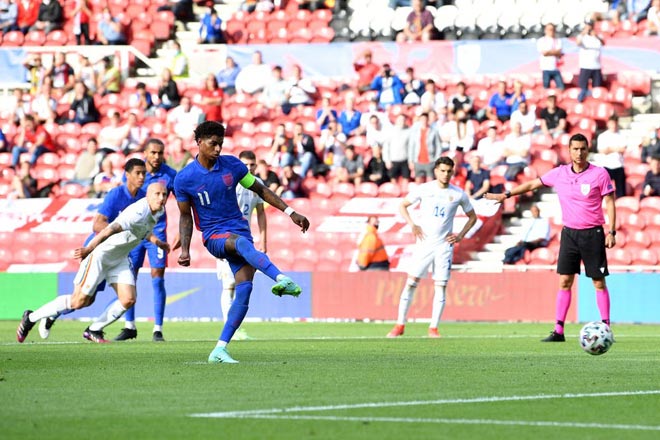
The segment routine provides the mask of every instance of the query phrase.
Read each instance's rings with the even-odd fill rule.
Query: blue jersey
[[[136,195],[132,196],[128,190],[127,186],[124,184],[115,188],[114,188],[107,193],[98,211],[98,213],[107,217],[109,224],[113,222],[122,211],[130,205],[142,198],[146,197],[146,192],[143,188],[138,189]],[[86,245],[96,234],[93,231],[91,235],[85,242]]]
[[[174,181],[177,171],[165,164],[162,164],[157,172],[151,173],[147,171],[145,176],[145,180],[142,189],[146,192],[148,186],[152,183],[158,182],[165,186],[168,195],[174,191]],[[153,234],[157,236],[160,240],[166,241],[167,217],[166,213],[160,217],[160,218],[153,230]]]
[[[210,171],[203,167],[197,159],[190,163],[177,174],[174,183],[175,199],[180,202],[189,202],[192,208],[196,227],[200,230],[204,241],[208,240],[214,234],[233,233],[252,240],[249,225],[239,209],[236,193],[236,187],[239,183],[248,173],[247,167],[237,157],[220,155],[214,167]]]

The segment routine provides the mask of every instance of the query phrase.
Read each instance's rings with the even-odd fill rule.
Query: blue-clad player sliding
[[[183,266],[189,266],[191,262],[189,249],[193,225],[193,214],[196,227],[201,231],[205,247],[215,257],[227,260],[236,280],[235,298],[217,344],[207,360],[211,363],[238,363],[228,353],[226,347],[247,314],[250,295],[253,288],[252,280],[257,269],[277,282],[272,288],[273,294],[299,296],[302,289],[275,266],[265,254],[255,249],[249,226],[238,206],[235,187],[239,184],[255,192],[267,203],[286,213],[296,225],[300,226],[303,233],[309,229],[309,219],[287,206],[285,202],[256,179],[239,159],[233,156],[221,155],[225,132],[224,125],[214,121],[206,121],[197,126],[193,134],[200,151],[195,160],[178,173],[174,182],[174,189],[180,212],[179,228],[181,245],[181,253],[177,263]]]

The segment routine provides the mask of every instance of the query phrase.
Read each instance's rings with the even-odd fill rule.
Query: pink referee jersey
[[[562,211],[562,218],[564,226],[574,229],[586,229],[604,225],[605,221],[602,206],[602,198],[614,191],[609,175],[604,168],[590,164],[587,169],[580,173],[576,173],[572,170],[572,166],[568,164],[559,166],[551,170],[540,178],[544,186],[553,187],[558,195]]]

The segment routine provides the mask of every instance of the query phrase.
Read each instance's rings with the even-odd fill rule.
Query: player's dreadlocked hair
[[[203,139],[216,135],[220,137],[224,138],[225,134],[225,127],[221,123],[214,121],[205,121],[197,126],[194,132],[195,137],[195,141],[198,142]]]

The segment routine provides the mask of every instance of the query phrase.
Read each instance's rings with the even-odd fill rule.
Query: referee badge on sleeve
[[[581,193],[585,196],[589,194],[591,187],[590,189],[590,184],[586,183],[584,183],[580,185],[580,187]]]

